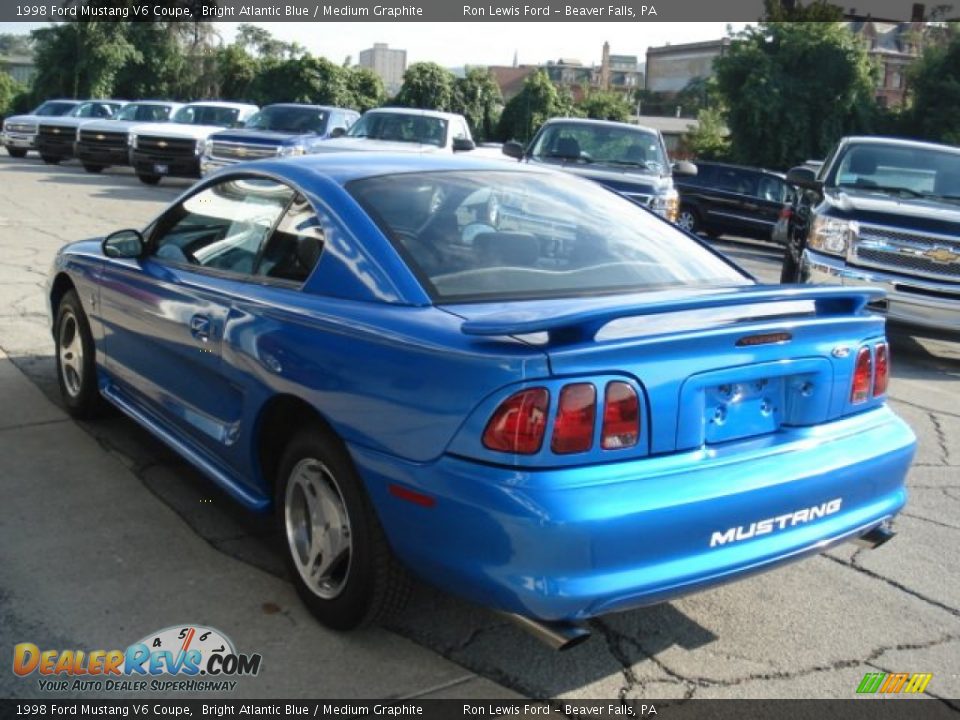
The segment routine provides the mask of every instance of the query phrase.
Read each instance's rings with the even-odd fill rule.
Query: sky
[[[727,23],[612,22],[494,23],[463,22],[459,23],[364,22],[360,23],[287,22],[283,23],[253,23],[266,28],[279,39],[298,42],[313,54],[323,56],[340,65],[348,55],[356,64],[360,51],[378,42],[388,43],[390,47],[407,50],[407,64],[420,61],[433,61],[447,67],[459,67],[465,65],[512,65],[515,50],[520,64],[539,64],[562,57],[578,59],[586,65],[600,64],[603,42],[609,40],[612,54],[638,55],[643,63],[646,47],[716,39],[726,35]],[[24,33],[44,23],[0,23],[0,33]],[[236,23],[218,22],[216,26],[225,42],[232,41]],[[744,24],[736,23],[732,27],[739,30]]]

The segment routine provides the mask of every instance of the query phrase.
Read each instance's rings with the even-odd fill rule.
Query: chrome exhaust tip
[[[880,525],[870,530],[853,541],[860,546],[872,549],[879,547],[895,537],[895,533],[884,526]]]
[[[502,613],[515,624],[552,649],[558,651],[568,650],[584,642],[590,638],[591,634],[585,627],[571,623],[539,621],[528,617],[510,613]]]

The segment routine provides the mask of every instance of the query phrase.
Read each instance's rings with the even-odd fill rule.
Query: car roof
[[[386,113],[411,115],[425,117],[433,117],[446,119],[463,118],[460,114],[415,108],[401,107],[381,107],[368,110],[364,115],[369,114]]]
[[[622,122],[584,118],[566,117],[560,117],[558,118],[552,118],[546,121],[543,126],[562,123],[565,124],[575,124],[587,126],[598,126],[614,128],[631,129],[649,132],[654,134],[658,134],[657,130],[648,126]]]
[[[855,143],[862,144],[893,145],[910,148],[923,148],[932,149],[954,153],[960,153],[960,148],[953,146],[943,144],[921,141],[907,138],[903,138],[883,136],[850,136],[843,139],[845,144]]]
[[[774,176],[785,180],[785,174],[767,169],[755,167],[715,161],[694,161],[696,165],[710,166],[737,169],[746,171],[759,173]]]
[[[207,100],[198,100],[185,104],[188,106],[200,106],[219,107],[233,109],[247,109],[249,108],[258,109],[258,106],[248,103],[241,103],[225,101]]]
[[[353,180],[404,173],[456,171],[461,170],[480,171],[521,172],[533,174],[554,174],[553,170],[529,166],[519,163],[509,164],[498,158],[470,158],[463,155],[435,154],[423,155],[412,153],[366,153],[345,151],[315,154],[280,160],[258,161],[252,166],[272,169],[282,174],[285,169],[296,169],[312,171],[318,176],[328,178],[341,185]]]

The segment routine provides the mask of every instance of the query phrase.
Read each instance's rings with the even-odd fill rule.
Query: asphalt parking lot
[[[269,523],[238,510],[216,488],[128,420],[116,415],[94,424],[76,424],[60,412],[43,286],[50,261],[60,244],[126,227],[142,227],[190,182],[174,180],[148,188],[123,168],[88,176],[75,162],[48,168],[33,155],[24,161],[0,156],[0,388],[15,388],[0,395],[0,654],[23,640],[52,648],[112,646],[180,622],[203,622],[226,631],[239,644],[264,654],[265,670],[245,692],[260,697],[510,696],[601,698],[849,698],[866,672],[930,672],[929,696],[960,698],[960,343],[894,333],[892,403],[919,435],[919,450],[909,481],[911,502],[895,522],[896,540],[874,551],[845,546],[805,562],[674,602],[593,621],[594,638],[569,652],[553,653],[497,615],[426,588],[419,588],[410,607],[388,627],[342,636],[322,630],[301,609],[284,575]],[[761,243],[718,241],[717,246],[766,281],[779,275],[779,250]],[[0,670],[0,696],[37,696],[37,687]]]

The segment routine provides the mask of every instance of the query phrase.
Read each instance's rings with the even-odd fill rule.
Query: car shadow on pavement
[[[895,325],[887,325],[887,337],[891,346],[894,376],[922,379],[930,375],[927,369],[935,372],[960,375],[960,339],[949,334],[929,331],[920,331]],[[908,356],[917,366],[908,371],[903,370],[903,364],[897,364],[897,356]]]

